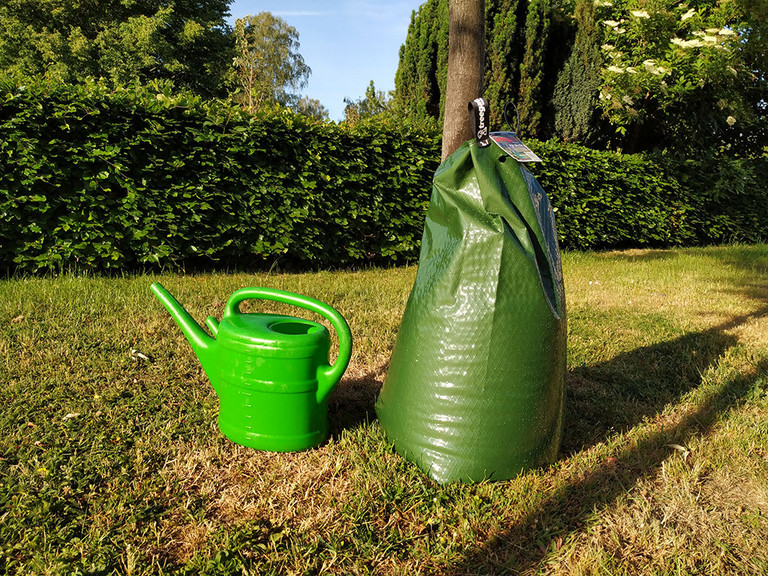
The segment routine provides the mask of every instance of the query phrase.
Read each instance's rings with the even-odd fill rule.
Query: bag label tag
[[[490,134],[490,139],[517,161],[522,163],[525,162],[542,162],[542,159],[538,156],[520,140],[514,132],[494,132]]]

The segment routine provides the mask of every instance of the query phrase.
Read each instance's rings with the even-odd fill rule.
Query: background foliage
[[[735,159],[713,155],[696,159],[681,159],[673,155],[653,154],[623,154],[558,143],[529,141],[528,143],[545,162],[539,165],[529,166],[548,194],[556,210],[558,230],[562,246],[569,248],[590,249],[697,245],[737,242],[758,242],[768,240],[768,164],[759,159]]]
[[[503,108],[514,103],[520,114],[520,132],[527,137],[577,142],[594,147],[621,148],[627,152],[662,150],[688,154],[705,149],[726,149],[739,155],[762,155],[768,144],[765,95],[768,91],[768,1],[704,0],[679,2],[668,0],[486,0],[485,96],[491,103],[493,130],[504,125]],[[401,50],[392,107],[404,116],[442,119],[447,62],[448,0],[427,0],[412,17],[405,43]]]
[[[0,93],[0,262],[3,266],[29,271],[62,267],[104,270],[150,266],[201,265],[242,266],[280,262],[331,265],[371,262],[398,262],[412,257],[418,239],[429,183],[437,163],[437,135],[413,131],[404,126],[379,127],[361,122],[353,128],[314,121],[286,110],[252,116],[233,106],[188,95],[177,96],[142,88],[111,91],[99,85],[76,87],[31,85],[26,87],[7,86]]]
[[[486,0],[486,60],[484,73],[485,95],[491,103],[492,129],[516,124],[511,105],[518,107],[521,133],[528,138],[551,139],[629,152],[663,150],[689,156],[716,149],[738,157],[768,155],[768,0]],[[234,28],[227,24],[230,0],[167,3],[161,0],[107,0],[98,3],[57,0],[7,0],[0,4],[0,74],[26,78],[43,78],[71,84],[102,78],[116,86],[161,81],[205,97],[226,97],[252,109],[279,105],[318,119],[328,118],[322,103],[296,94],[305,85],[310,71],[299,52],[299,31],[267,12],[239,20]],[[351,123],[372,114],[442,125],[447,74],[449,0],[427,0],[413,14],[399,59],[392,99],[369,85],[361,99],[348,99],[346,112]]]
[[[330,267],[408,262],[417,259],[423,220],[440,151],[439,133],[408,124],[365,119],[353,125],[318,122],[284,109],[251,116],[239,107],[186,94],[174,95],[158,87],[111,89],[99,84],[70,87],[41,83],[24,86],[8,84],[0,88],[0,269],[27,272],[66,269],[102,271],[167,267],[266,267],[273,266]],[[768,239],[768,170],[761,160],[715,158],[681,161],[667,155],[625,155],[560,144],[529,142],[546,161],[533,169],[556,207],[562,246],[572,248],[685,245],[735,241],[756,241]]]
[[[291,93],[290,89],[301,89],[306,87],[311,71],[298,51],[299,45],[299,35],[296,29],[286,23],[282,18],[276,17],[268,12],[262,12],[254,16],[249,16],[236,20],[234,32],[235,36],[236,56],[233,61],[243,92],[242,97],[243,103],[250,111],[256,111],[266,105],[295,106],[300,99],[299,95]],[[305,100],[305,107],[310,103]]]
[[[0,5],[0,72],[19,74],[30,77],[44,77],[69,83],[79,83],[90,77],[108,79],[117,84],[166,80],[204,95],[225,95],[229,87],[228,75],[233,55],[234,41],[226,20],[231,0],[206,0],[169,2],[160,0],[102,0],[98,2],[62,0],[4,0]]]

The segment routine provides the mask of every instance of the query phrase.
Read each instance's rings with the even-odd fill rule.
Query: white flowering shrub
[[[677,117],[674,126],[689,126],[696,123],[733,126],[740,118],[749,113],[739,92],[746,75],[753,74],[739,53],[742,32],[747,25],[736,0],[725,0],[693,3],[670,0],[594,0],[601,31],[604,61],[599,102],[605,113],[620,134],[625,134],[631,125],[639,126],[650,121],[663,124],[670,114],[689,115],[689,120],[681,123]]]

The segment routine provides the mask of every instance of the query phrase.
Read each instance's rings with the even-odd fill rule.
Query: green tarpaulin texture
[[[385,382],[376,404],[379,422],[399,453],[421,466],[436,482],[498,480],[514,477],[525,469],[546,464],[556,459],[562,432],[566,339],[565,297],[554,216],[549,200],[535,178],[495,143],[481,149],[475,140],[465,143],[441,164],[434,176],[432,196],[425,224],[418,273],[406,308]]]

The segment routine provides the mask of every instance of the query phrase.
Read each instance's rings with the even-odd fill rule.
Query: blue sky
[[[343,98],[358,99],[364,95],[367,86],[372,79],[377,89],[387,91],[394,89],[394,78],[397,67],[399,47],[404,43],[411,14],[424,0],[393,0],[389,1],[355,0],[323,1],[315,0],[234,0],[230,7],[232,25],[236,18],[267,11],[284,19],[300,33],[300,54],[313,71],[303,94],[319,100],[329,111],[331,120],[343,120]]]

